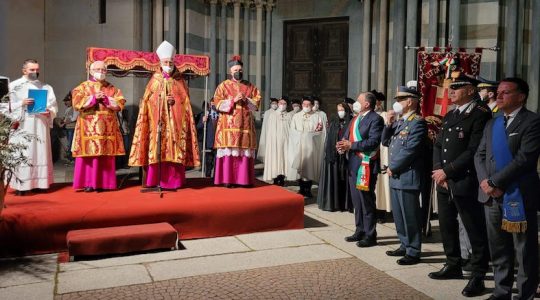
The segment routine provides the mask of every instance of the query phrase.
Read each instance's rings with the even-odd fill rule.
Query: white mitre
[[[167,41],[165,40],[160,44],[156,50],[157,55],[161,61],[163,59],[173,58],[175,54],[175,50],[174,46]]]

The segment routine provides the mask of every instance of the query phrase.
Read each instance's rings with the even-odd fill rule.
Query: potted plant
[[[34,135],[29,134],[22,130],[18,129],[18,121],[14,121],[0,112],[0,221],[4,204],[5,196],[9,186],[9,183],[15,174],[15,171],[19,166],[30,165],[28,158],[24,154],[24,150],[26,149],[29,142],[36,138]],[[15,137],[17,142],[13,142]],[[16,176],[14,180],[19,180]]]

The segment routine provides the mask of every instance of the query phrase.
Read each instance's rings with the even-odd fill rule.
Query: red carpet
[[[12,193],[6,194],[6,207],[2,214],[3,221],[0,221],[0,255],[5,256],[34,254],[66,251],[66,234],[68,230],[166,222],[170,223],[179,233],[180,240],[234,235],[255,232],[303,228],[303,216],[304,202],[302,197],[281,188],[258,181],[253,188],[237,188],[231,189],[213,186],[210,179],[187,179],[187,186],[175,192],[166,192],[161,200],[157,194],[140,193],[140,186],[131,186],[118,191],[94,193],[75,192],[69,184],[55,184],[47,193],[33,194],[26,196],[16,196]]]

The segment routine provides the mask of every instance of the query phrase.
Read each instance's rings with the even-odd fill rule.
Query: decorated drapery
[[[95,61],[104,61],[107,66],[114,66],[121,70],[117,75],[122,76],[122,71],[140,70],[154,72],[160,70],[160,62],[158,56],[153,52],[103,48],[91,47],[87,49],[87,61],[86,59],[87,68]],[[201,76],[207,76],[210,72],[210,60],[208,56],[198,55],[183,55],[179,54],[174,56],[174,63],[177,69],[181,72],[190,71]],[[146,75],[150,76],[151,74]]]
[[[418,50],[418,88],[421,94],[421,112],[429,125],[430,137],[434,135],[440,125],[442,117],[446,114],[451,104],[448,98],[448,87],[452,79],[452,74],[456,74],[460,72],[470,76],[475,76],[479,74],[482,54],[482,49],[478,48],[472,53],[466,52],[465,49],[459,49],[454,53],[451,48],[441,48],[435,47],[432,51],[428,52],[423,46]]]

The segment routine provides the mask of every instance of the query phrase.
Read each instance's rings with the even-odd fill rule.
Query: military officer
[[[494,81],[490,81],[480,77],[477,79],[481,82],[477,85],[479,94],[483,101],[489,108],[491,110],[494,117],[500,115],[499,109],[497,105],[496,98],[496,93],[498,85],[498,82]]]
[[[482,205],[476,200],[478,185],[473,158],[482,136],[486,122],[491,118],[491,113],[487,107],[478,104],[474,99],[478,96],[476,87],[478,80],[461,74],[450,84],[449,97],[456,108],[444,116],[441,129],[434,145],[432,178],[437,185],[437,190],[439,221],[444,250],[446,257],[446,263],[440,271],[429,273],[429,277],[433,279],[447,279],[462,278],[462,264],[460,250],[457,215],[459,214],[470,240],[472,248],[472,256],[470,261],[472,274],[471,278],[462,292],[463,296],[470,297],[480,295],[484,290],[484,279],[488,266],[488,252],[485,219]]]
[[[423,166],[423,158],[422,154],[427,137],[427,125],[424,119],[417,113],[420,95],[416,90],[405,86],[399,86],[395,97],[396,101],[393,106],[393,110],[388,111],[382,135],[382,145],[389,147],[389,161],[387,171],[389,177],[390,195],[392,206],[392,211],[398,237],[400,241],[400,248],[385,252],[389,256],[403,256],[396,261],[400,265],[411,265],[416,264],[420,261],[421,245],[421,222],[422,217],[419,199]],[[396,113],[399,117],[398,121],[394,121]]]

